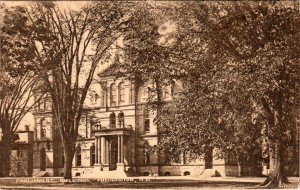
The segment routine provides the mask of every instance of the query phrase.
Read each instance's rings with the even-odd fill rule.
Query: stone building
[[[133,82],[125,77],[116,78],[113,72],[115,65],[114,63],[105,70],[99,74],[99,79],[92,84],[85,103],[85,111],[81,120],[79,131],[79,136],[75,156],[73,162],[73,175],[78,176],[94,176],[103,175],[107,176],[150,175],[199,175],[203,173],[205,169],[216,169],[221,175],[225,175],[225,160],[215,160],[212,155],[208,156],[206,160],[198,160],[188,163],[183,159],[180,163],[168,164],[163,160],[164,156],[149,152],[149,148],[158,145],[158,140],[157,129],[153,122],[156,113],[145,105],[149,97],[149,88],[153,87],[152,83],[148,82],[136,88]],[[33,173],[38,176],[40,171],[46,171],[49,176],[59,176],[63,175],[63,149],[53,115],[50,98],[46,97],[38,103],[34,114],[35,118],[34,132],[33,159]],[[165,101],[172,101],[172,95],[181,88],[181,82],[174,82],[174,84],[168,87],[163,90],[163,97]]]
[[[155,116],[155,112],[149,109],[146,104],[149,95],[148,90],[151,85],[151,81],[136,88],[135,89],[134,82],[124,77],[116,78],[113,72],[115,66],[114,64],[99,74],[99,79],[92,84],[85,103],[85,111],[82,117],[79,129],[79,136],[73,163],[73,174],[76,176],[92,176],[103,175],[107,176],[150,175],[195,175],[203,173],[205,166],[213,164],[205,164],[205,160],[199,160],[188,164],[183,162],[171,165],[165,163],[163,159],[156,153],[149,153],[149,147],[158,145],[157,127],[152,123]],[[33,171],[34,175],[40,175],[59,176],[63,175],[63,162],[64,160],[63,149],[53,115],[51,102],[49,96],[40,101],[36,107],[34,115],[35,120],[34,129],[33,160]],[[181,88],[181,84],[176,82],[173,85],[163,90],[163,96],[165,100],[171,101],[173,92]],[[224,164],[224,160],[213,160],[219,167]]]
[[[233,155],[226,155],[224,159],[216,159],[213,155],[213,151],[202,159],[188,161],[182,157],[178,163],[169,163],[164,159],[165,155],[158,155],[158,153],[150,153],[150,147],[155,147],[158,143],[159,137],[157,133],[157,128],[153,122],[155,116],[155,112],[145,105],[150,96],[149,89],[154,86],[150,81],[137,87],[131,80],[125,77],[116,77],[114,74],[115,64],[113,64],[99,74],[98,79],[93,82],[89,91],[85,104],[85,109],[80,123],[78,141],[76,147],[76,151],[73,162],[73,170],[72,172],[74,176],[96,177],[113,177],[118,176],[122,177],[136,175],[151,176],[164,175],[207,175],[236,176],[239,172]],[[43,176],[62,176],[64,159],[63,146],[60,140],[59,133],[52,110],[52,105],[49,97],[46,97],[39,101],[34,112],[34,124],[32,136],[32,153],[27,154],[32,158],[28,164],[28,168],[33,170],[26,175]],[[182,83],[174,81],[174,83],[164,89],[162,95],[165,101],[172,101],[173,96],[182,89]],[[244,168],[244,174],[249,175],[257,175],[261,174],[261,165],[254,160],[251,166]]]

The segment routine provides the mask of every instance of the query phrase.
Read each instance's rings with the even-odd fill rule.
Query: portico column
[[[105,145],[105,141],[104,137],[100,137],[101,143],[101,163],[104,164],[105,164],[105,150],[106,152]]]
[[[120,158],[121,156],[120,160],[121,158],[120,163],[124,163],[124,137],[122,134],[120,137],[120,143],[121,147],[120,148],[121,150],[120,151],[121,155]]]
[[[118,135],[118,163],[121,163],[121,136]]]
[[[99,152],[98,151],[98,139],[99,141],[98,137],[95,137],[95,142],[96,140],[95,145],[95,163],[98,164],[99,163],[98,156]]]
[[[99,165],[101,162],[101,137],[96,139],[98,139],[98,151],[97,149],[98,154],[97,155],[96,154]]]
[[[109,156],[110,152],[110,143],[106,138],[104,142],[105,142],[105,164],[109,164],[110,154]]]

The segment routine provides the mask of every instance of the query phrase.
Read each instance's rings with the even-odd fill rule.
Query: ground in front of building
[[[36,178],[0,178],[0,189],[71,189],[87,189],[102,188],[129,189],[186,189],[184,188],[193,189],[250,189],[254,188],[266,178],[252,177],[213,177],[207,178],[191,177],[184,177],[180,176],[176,177],[171,177],[140,177],[114,178],[103,178],[99,179],[91,178],[90,179],[84,178],[73,178],[73,183],[69,184],[65,184],[62,178],[58,177]],[[289,178],[290,183],[283,188],[287,189],[299,189],[299,179],[300,178],[296,177]]]

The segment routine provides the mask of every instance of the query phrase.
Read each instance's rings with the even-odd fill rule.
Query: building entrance
[[[109,154],[109,169],[110,171],[115,170],[116,170],[118,158],[118,145],[117,136],[113,136],[115,137],[112,137],[110,141]]]

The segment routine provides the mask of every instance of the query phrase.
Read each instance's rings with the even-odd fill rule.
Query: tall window
[[[101,107],[104,107],[105,105],[105,92],[104,88],[102,88],[101,95]]]
[[[45,109],[45,100],[44,99],[40,99],[38,105],[39,105],[38,110],[39,111],[44,111]]]
[[[145,157],[144,162],[145,165],[149,165],[150,163],[150,151],[149,153],[150,150],[149,149],[150,147],[148,142],[146,141],[144,144],[144,159]]]
[[[43,117],[40,121],[40,127],[41,125],[40,130],[41,139],[42,138],[46,138],[46,121]]]
[[[111,86],[110,93],[110,105],[112,106],[116,106],[117,100],[117,96],[116,95],[117,89],[116,84],[112,84]]]
[[[118,124],[119,128],[124,128],[124,114],[121,110],[120,113],[118,115]]]
[[[170,97],[169,89],[166,87],[163,89],[163,98],[165,99],[169,99]]]
[[[22,163],[18,162],[17,167],[17,171],[20,172],[21,172],[21,164]]]
[[[142,96],[143,101],[148,101],[150,97],[151,92],[151,88],[145,85],[144,84],[143,91],[143,96],[142,94],[143,98]]]
[[[146,108],[144,110],[144,130],[145,132],[149,132],[150,130],[150,121],[149,114],[149,110],[150,109]]]
[[[209,148],[206,152],[204,156],[205,164],[205,169],[211,169],[213,166],[213,149],[211,148]]]
[[[90,148],[90,166],[93,166],[95,163],[95,147],[94,142]]]
[[[22,156],[22,150],[18,149],[17,150],[17,156],[20,157]]]
[[[90,102],[93,104],[97,104],[98,102],[99,97],[100,97],[97,93],[97,92],[93,90],[93,91],[90,92],[89,95]]]
[[[116,117],[114,112],[113,111],[110,115],[110,128],[116,128]]]
[[[77,166],[81,166],[81,149],[79,145],[76,147],[76,154],[75,159],[76,157],[75,161],[76,161],[75,165]]]
[[[225,164],[230,165],[236,165],[237,164],[236,157],[233,153],[229,152],[230,153],[226,153],[225,156]]]
[[[135,87],[133,82],[131,82],[130,87],[129,99],[130,103],[134,103],[134,100],[135,96],[134,98],[135,94]]]
[[[44,147],[43,146],[40,150],[40,169],[41,171],[45,171],[46,169],[46,151]]]
[[[123,82],[119,84],[119,105],[123,105],[125,102],[125,85]]]
[[[50,98],[46,98],[45,101],[45,110],[47,111],[51,111],[52,108],[52,104]]]

